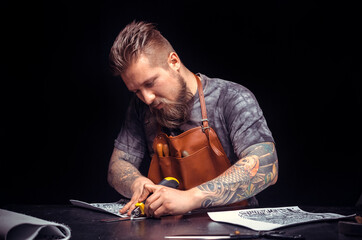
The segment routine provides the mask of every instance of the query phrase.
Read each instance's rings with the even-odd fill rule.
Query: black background
[[[258,195],[261,205],[354,205],[362,191],[361,170],[360,165],[362,156],[360,143],[362,107],[360,89],[361,83],[361,7],[346,1],[218,1],[104,1],[47,1],[41,4],[13,2],[6,2],[3,11],[10,14],[2,16],[2,108],[3,114],[1,128],[3,138],[1,164],[1,205],[13,203],[50,204],[67,204],[70,198],[93,202],[106,202],[119,200],[119,196],[106,182],[108,164],[113,148],[113,142],[120,129],[130,95],[120,79],[112,76],[108,66],[108,55],[114,39],[125,25],[135,19],[157,23],[158,28],[174,47],[184,64],[192,71],[237,82],[249,88],[256,96],[276,141],[280,167],[279,182]]]

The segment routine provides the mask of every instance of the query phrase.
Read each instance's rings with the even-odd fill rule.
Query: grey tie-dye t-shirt
[[[243,150],[252,145],[263,142],[274,142],[272,135],[257,101],[253,94],[246,88],[236,83],[231,82],[216,78],[209,78],[203,74],[198,74],[201,78],[204,93],[209,125],[215,130],[224,149],[228,157],[232,164],[241,158]],[[146,154],[153,155],[152,144],[158,129],[157,123],[151,114],[148,106],[141,101],[135,96],[131,101],[127,113],[126,118],[121,130],[115,142],[115,147],[129,154],[129,158],[131,163],[138,167]],[[194,105],[192,109],[190,120],[178,129],[166,133],[172,135],[177,135],[192,128],[200,126],[202,117],[201,112],[200,100],[197,91],[194,97]]]

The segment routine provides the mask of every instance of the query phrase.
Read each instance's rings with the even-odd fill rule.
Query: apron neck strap
[[[195,77],[197,82],[199,98],[200,100],[201,109],[202,117],[202,130],[205,131],[205,129],[209,129],[207,114],[206,107],[203,90],[202,84],[200,79],[195,73],[194,75]]]

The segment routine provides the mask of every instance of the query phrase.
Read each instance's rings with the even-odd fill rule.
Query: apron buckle
[[[208,123],[206,127],[204,126],[203,122],[206,122],[204,121],[208,122],[208,120],[206,117],[205,119],[201,119],[202,125],[201,123],[202,130],[205,134],[205,130],[207,129],[211,129],[210,128],[208,125]]]

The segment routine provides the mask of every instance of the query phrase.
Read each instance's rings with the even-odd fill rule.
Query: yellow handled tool
[[[167,177],[163,179],[158,185],[161,185],[172,188],[178,188],[179,184],[179,181],[175,178],[171,177]],[[132,211],[131,215],[131,219],[138,217],[145,214],[144,212],[145,202],[144,200],[144,202],[140,202],[134,205],[137,207]]]

